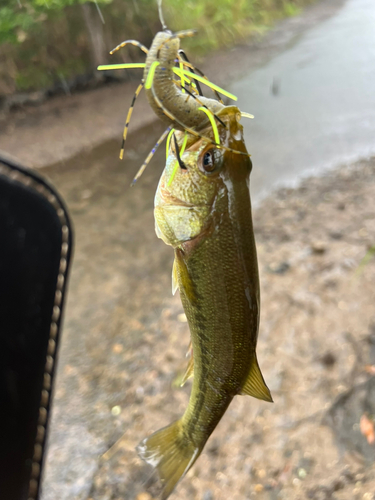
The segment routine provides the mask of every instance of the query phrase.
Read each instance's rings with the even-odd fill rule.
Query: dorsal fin
[[[258,363],[255,352],[254,354],[254,358],[251,366],[250,371],[244,383],[240,394],[245,395],[249,395],[258,399],[263,400],[269,402],[273,402],[271,394],[265,382]]]

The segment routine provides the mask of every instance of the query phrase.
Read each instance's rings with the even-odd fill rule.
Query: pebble
[[[320,361],[325,367],[330,368],[336,363],[336,358],[333,353],[329,352],[326,352],[320,359]]]
[[[117,416],[120,415],[121,411],[121,407],[119,406],[114,406],[111,410],[111,412],[113,416]]]
[[[330,237],[335,240],[341,240],[343,236],[343,234],[339,231],[331,231],[329,234]]]
[[[373,500],[375,497],[372,493],[366,492],[368,493],[364,493],[363,498],[363,500]]]
[[[325,244],[323,242],[317,241],[315,242],[313,242],[310,246],[312,253],[317,254],[315,255],[320,255],[325,253],[327,249]]]
[[[136,498],[136,500],[153,500],[153,498],[150,494],[146,492],[141,492],[143,493],[138,494]]]
[[[123,350],[123,346],[120,344],[114,344],[112,348],[112,351],[117,354],[121,353]]]
[[[298,469],[298,474],[299,478],[304,479],[307,475],[307,473],[305,469],[301,468]]]
[[[91,198],[93,194],[91,190],[87,189],[86,189],[82,191],[81,196],[82,199],[87,199]]]
[[[203,500],[213,500],[213,494],[211,490],[206,490],[203,495]]]
[[[260,479],[261,478],[262,479],[266,477],[266,471],[263,469],[262,469],[258,471],[258,475]]]
[[[290,264],[287,262],[272,262],[268,267],[268,271],[274,274],[285,274],[290,268]]]
[[[254,489],[256,493],[260,493],[263,492],[264,488],[265,487],[261,484],[256,484],[254,488]]]

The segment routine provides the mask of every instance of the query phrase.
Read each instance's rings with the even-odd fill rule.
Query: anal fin
[[[181,382],[180,387],[183,387],[187,380],[194,376],[194,359],[192,354],[189,360],[186,371],[183,377]]]
[[[262,374],[255,354],[254,353],[254,358],[251,366],[250,371],[244,383],[240,394],[245,395],[249,395],[258,399],[263,400],[269,402],[273,402],[271,394],[265,382]]]

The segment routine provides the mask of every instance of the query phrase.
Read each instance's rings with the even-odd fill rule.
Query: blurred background
[[[3,0],[0,12],[0,56],[1,66],[0,95],[26,91],[42,90],[57,91],[58,86],[67,89],[82,84],[90,78],[103,78],[103,75],[95,72],[97,66],[108,61],[109,47],[114,48],[124,37],[140,39],[148,47],[160,26],[157,9],[153,0],[98,0],[91,2],[83,0]],[[263,33],[276,19],[297,14],[303,5],[309,4],[312,0],[270,0],[233,2],[222,0],[190,1],[176,0],[165,6],[166,21],[172,23],[175,31],[193,26],[199,30],[200,37],[187,42],[199,56],[221,46],[229,47],[239,43],[255,33]],[[125,60],[137,60],[138,52],[126,52],[122,55]]]
[[[164,1],[164,17],[171,30],[198,28],[198,36],[182,41],[187,55],[211,80],[237,95],[240,109],[256,116],[244,123],[246,143],[253,160],[251,188],[261,281],[262,307],[258,358],[275,403],[271,405],[249,398],[236,397],[195,465],[178,487],[173,497],[209,500],[256,498],[262,500],[375,500],[375,310],[375,28],[375,4],[373,0],[212,0]],[[185,369],[189,332],[178,294],[171,296],[172,250],[155,237],[152,200],[165,162],[165,149],[161,147],[137,185],[130,189],[130,182],[163,130],[141,93],[135,105],[123,162],[118,159],[124,121],[142,70],[96,72],[97,65],[113,62],[144,62],[144,53],[131,46],[109,57],[109,51],[121,41],[134,38],[149,46],[160,25],[155,0],[108,0],[92,2],[69,0],[2,0],[0,10],[0,150],[47,176],[65,198],[75,226],[76,243],[55,392],[54,409],[41,500],[151,500],[157,497],[157,480],[135,454],[135,446],[151,432],[179,417],[188,403],[190,384],[181,389],[177,383]]]

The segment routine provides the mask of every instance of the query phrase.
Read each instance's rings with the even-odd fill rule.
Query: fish
[[[198,458],[207,440],[221,419],[235,395],[246,394],[272,403],[272,397],[260,370],[256,354],[259,325],[260,299],[257,257],[252,221],[249,180],[252,164],[250,158],[212,145],[213,131],[208,127],[201,131],[206,138],[198,138],[188,134],[186,149],[179,158],[185,134],[176,132],[175,139],[156,192],[154,210],[157,235],[167,244],[174,248],[174,260],[172,277],[174,290],[178,288],[191,333],[194,378],[188,407],[181,418],[143,440],[136,450],[141,458],[156,468],[163,485],[162,500],[166,499]],[[226,106],[217,113],[226,126],[218,125],[221,143],[234,150],[246,152],[242,125],[238,122],[242,115],[236,106]],[[176,161],[179,166],[175,173]]]
[[[164,30],[156,35],[149,50],[135,40],[127,40],[115,48],[112,53],[127,44],[136,45],[146,54],[146,62],[132,67],[144,67],[143,79],[137,90],[128,114],[123,135],[122,152],[135,99],[144,85],[150,106],[168,127],[142,166],[136,177],[140,175],[162,140],[167,137],[167,161],[159,182],[154,203],[155,228],[157,236],[174,249],[174,260],[172,274],[172,292],[179,291],[191,334],[192,355],[183,380],[194,377],[188,407],[179,419],[142,440],[137,449],[139,456],[156,470],[163,486],[161,499],[166,500],[199,457],[207,441],[236,395],[248,395],[272,403],[272,397],[263,377],[257,360],[256,349],[259,327],[260,301],[259,279],[256,248],[254,236],[249,185],[252,163],[245,145],[241,120],[243,116],[252,117],[234,105],[224,105],[223,100],[203,97],[198,80],[216,90],[223,91],[203,77],[198,77],[196,67],[190,64],[180,49],[180,39],[194,34],[192,30],[172,33],[163,24]]]

